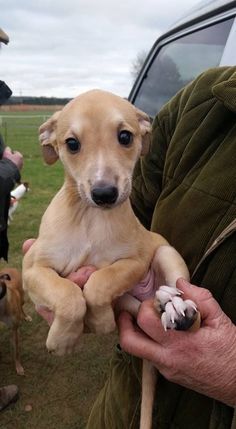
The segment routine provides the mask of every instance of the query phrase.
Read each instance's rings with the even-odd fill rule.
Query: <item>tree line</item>
[[[7,105],[24,104],[35,105],[64,105],[69,102],[72,98],[66,98],[48,97],[42,96],[38,97],[34,96],[11,96],[9,100],[4,104]]]

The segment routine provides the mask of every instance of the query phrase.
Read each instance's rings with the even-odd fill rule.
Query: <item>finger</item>
[[[160,318],[154,306],[153,300],[147,300],[142,303],[139,310],[137,318],[137,325],[149,336],[155,340],[156,340],[156,332],[161,329],[161,330],[164,335],[164,330],[162,326]]]
[[[28,239],[23,243],[22,247],[22,251],[25,256],[26,253],[32,245],[36,240],[37,239],[30,238],[32,239]]]
[[[46,320],[50,327],[53,322],[54,318],[54,313],[51,311],[46,307],[40,305],[36,305],[35,308],[37,312],[42,318]]]
[[[176,341],[176,337],[179,333],[173,330],[165,330],[163,326],[160,318],[154,306],[153,300],[148,300],[141,304],[137,319],[137,323],[141,330],[152,339],[156,342],[164,346],[172,341]]]
[[[221,316],[222,311],[219,305],[212,295],[210,291],[204,288],[193,285],[184,279],[178,279],[176,284],[177,288],[184,292],[183,299],[190,299],[196,303],[199,312],[200,312],[202,320],[207,319],[210,323],[210,320],[214,320]]]
[[[144,333],[140,331],[134,323],[131,315],[126,312],[122,312],[118,319],[118,326],[120,342],[122,349],[131,354],[141,358],[147,359],[151,361],[155,361],[155,365],[162,364],[164,351],[160,345],[156,343]]]
[[[69,279],[78,285],[79,287],[83,288],[85,284],[91,275],[92,273],[96,271],[96,268],[93,266],[84,266],[86,267],[81,267],[78,271],[74,272],[73,272],[68,276],[68,280]]]
[[[12,153],[12,149],[8,146],[6,146],[4,152],[4,153],[8,152],[6,153]]]

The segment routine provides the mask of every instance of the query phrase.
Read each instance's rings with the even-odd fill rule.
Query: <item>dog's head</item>
[[[151,126],[149,118],[146,114],[137,109],[125,99],[105,91],[93,90],[79,96],[67,104],[60,112],[56,112],[48,121],[41,126],[39,132],[45,161],[49,164],[54,163],[59,157],[63,164],[67,175],[71,179],[80,197],[89,205],[103,207],[111,207],[124,201],[130,195],[133,169],[139,156],[148,151]]]

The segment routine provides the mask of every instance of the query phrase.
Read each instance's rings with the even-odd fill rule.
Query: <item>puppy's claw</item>
[[[165,331],[168,329],[187,330],[195,323],[198,313],[196,305],[193,301],[189,300],[184,301],[181,297],[182,292],[179,290],[172,287],[165,286],[161,286],[159,290],[156,293],[156,304],[157,310],[161,315],[161,321]]]
[[[166,312],[163,312],[161,316],[161,320],[164,330],[167,331],[167,321]]]
[[[196,304],[191,300],[189,300],[189,299],[185,301],[186,305],[187,305],[191,307],[197,312],[198,311],[197,308]]]
[[[175,321],[176,313],[175,308],[173,304],[173,302],[168,302],[166,305],[165,309],[166,311],[167,316],[168,314],[168,320],[169,318],[172,323],[176,322]]]
[[[186,302],[181,298],[177,296],[175,297],[173,297],[172,302],[175,309],[178,314],[181,314],[184,318],[185,316],[185,311],[187,307]]]
[[[172,296],[174,296],[183,294],[183,292],[181,290],[174,287],[163,285],[162,285],[157,292],[162,291],[166,292],[167,293]]]

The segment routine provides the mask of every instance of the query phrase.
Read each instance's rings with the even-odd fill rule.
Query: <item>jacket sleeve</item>
[[[14,187],[15,183],[19,182],[20,180],[20,173],[17,167],[11,160],[4,158],[2,158],[4,150],[5,144],[4,146],[4,141],[0,133],[0,200],[6,195],[8,195]]]
[[[14,187],[15,183],[19,182],[20,180],[20,174],[18,169],[14,163],[10,160],[6,159],[1,159],[0,162],[0,197],[4,194],[9,194]]]
[[[3,155],[5,144],[4,146],[4,142],[1,133],[0,135],[0,158],[1,160]]]

